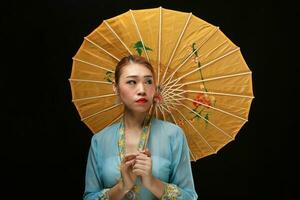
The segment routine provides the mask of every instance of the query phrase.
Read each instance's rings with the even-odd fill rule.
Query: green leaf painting
[[[137,41],[133,46],[134,49],[135,47],[135,51],[136,49],[138,55],[141,56],[143,52],[144,48],[144,46],[142,42],[143,41]],[[151,51],[153,50],[149,47],[145,45],[145,50],[147,51]]]

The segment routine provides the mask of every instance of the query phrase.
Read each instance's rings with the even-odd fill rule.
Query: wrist
[[[156,180],[154,176],[151,175],[145,183],[144,186],[146,188],[149,190],[151,190],[151,187],[155,184],[155,180]]]
[[[130,189],[125,187],[124,183],[121,181],[118,183],[118,189],[119,191],[122,195],[123,197],[129,190],[130,192]]]

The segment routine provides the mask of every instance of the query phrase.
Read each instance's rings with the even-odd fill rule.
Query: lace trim
[[[164,192],[162,196],[161,200],[177,200],[177,199],[180,195],[180,191],[178,187],[176,185],[172,184],[166,184],[164,190]]]

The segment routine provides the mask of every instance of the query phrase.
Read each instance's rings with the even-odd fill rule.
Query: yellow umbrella
[[[100,26],[87,36],[73,59],[72,73],[70,79],[73,101],[80,115],[82,121],[95,133],[121,119],[123,111],[123,105],[115,102],[116,96],[113,91],[112,84],[114,77],[114,68],[121,58],[130,54],[143,55],[155,67],[159,93],[159,102],[155,109],[154,115],[158,118],[169,121],[181,126],[187,137],[190,150],[191,160],[195,161],[201,158],[215,153],[226,144],[233,140],[240,129],[247,121],[250,107],[253,97],[251,72],[241,54],[240,49],[224,35],[220,29],[189,13],[181,12],[158,7],[153,9],[132,10],[102,22]]]

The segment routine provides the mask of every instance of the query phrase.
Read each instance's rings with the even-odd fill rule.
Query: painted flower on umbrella
[[[193,105],[196,107],[198,107],[202,105],[203,106],[207,108],[210,108],[208,107],[212,106],[212,102],[210,97],[208,95],[201,93],[199,93],[195,98],[193,102]]]

